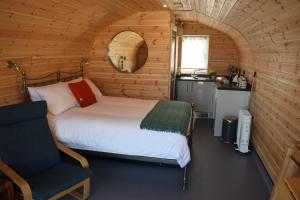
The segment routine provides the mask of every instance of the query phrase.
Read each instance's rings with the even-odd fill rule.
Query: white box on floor
[[[237,135],[236,142],[237,148],[235,149],[239,151],[242,153],[248,153],[249,151],[249,145],[250,137],[251,125],[252,117],[248,110],[240,110],[239,113],[238,122]]]

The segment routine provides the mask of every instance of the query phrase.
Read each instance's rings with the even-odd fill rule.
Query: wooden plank
[[[105,94],[116,96],[125,96],[138,98],[165,99],[169,97],[169,56],[171,29],[170,23],[171,19],[170,13],[167,11],[159,11],[157,12],[140,12],[114,23],[103,29],[103,30],[96,39],[91,53],[92,57],[90,72],[91,79],[95,80],[96,84],[102,89]],[[111,66],[106,56],[106,46],[114,35],[124,30],[133,30],[141,35],[146,41],[148,48],[148,56],[147,61],[144,66],[133,74],[120,73]]]
[[[202,24],[191,22],[185,22],[183,29],[183,35],[209,35],[209,50],[208,69],[216,70],[219,73],[224,74],[228,73],[229,65],[233,65],[238,66],[239,55],[238,50],[233,40],[223,33],[219,31]]]
[[[16,75],[15,71],[6,69],[5,64],[8,59],[15,59],[23,65],[29,75],[37,75],[57,69],[74,69],[79,65],[80,57],[92,56],[92,62],[86,73],[90,75],[97,85],[104,88],[109,95],[124,96],[123,89],[119,85],[129,85],[133,88],[125,92],[131,97],[150,98],[167,98],[166,85],[168,85],[169,74],[167,70],[169,66],[170,25],[171,19],[169,11],[161,11],[165,1],[129,0],[120,1],[102,0],[90,0],[89,5],[85,1],[77,0],[47,1],[1,0],[0,5],[0,83],[0,105],[18,102],[22,100],[22,95],[20,91],[20,77]],[[211,35],[210,58],[209,67],[222,73],[226,72],[228,64],[235,64],[246,70],[249,81],[253,81],[252,72],[257,71],[257,85],[253,95],[251,111],[257,117],[252,134],[252,141],[274,182],[280,170],[280,163],[287,145],[293,145],[300,137],[299,125],[300,79],[300,56],[299,52],[300,30],[299,26],[300,14],[300,2],[296,0],[245,0],[241,1],[233,0],[201,0],[191,1],[192,11],[175,11],[176,18],[183,21],[196,20],[208,26],[185,23],[185,28],[190,30],[192,34],[202,33]],[[149,46],[149,59],[144,67],[134,75],[120,76],[110,65],[105,54],[107,45],[113,35],[124,30],[132,30],[142,35],[146,40]],[[116,84],[119,88],[104,87],[104,83]],[[164,88],[163,91],[155,91],[157,87]],[[174,0],[167,0],[168,5],[172,4]],[[153,12],[143,12],[148,10],[158,10]],[[143,90],[143,88],[152,88],[151,90]],[[136,15],[133,14],[142,11]]]

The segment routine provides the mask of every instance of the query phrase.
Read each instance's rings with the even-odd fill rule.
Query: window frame
[[[183,74],[192,74],[199,71],[200,72],[207,73],[208,69],[209,57],[209,48],[210,44],[209,42],[210,38],[209,35],[194,35],[188,34],[186,35],[182,35],[181,38],[181,52],[180,57],[181,55],[180,62],[180,72]],[[184,68],[182,67],[183,49],[183,43],[184,37],[198,37],[207,38],[207,44],[208,42],[207,49],[207,59],[206,68]]]

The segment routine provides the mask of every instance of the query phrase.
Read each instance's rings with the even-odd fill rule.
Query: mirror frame
[[[117,71],[123,73],[127,73],[132,74],[139,70],[144,66],[145,66],[145,65],[148,60],[149,50],[148,45],[144,37],[143,37],[138,33],[134,31],[130,30],[123,30],[125,31],[121,31],[113,35],[113,36],[109,42],[106,48],[106,56],[108,59],[113,68]],[[132,72],[126,71],[122,71],[118,70],[118,69],[115,65],[111,59],[109,55],[109,46],[110,44],[116,36],[124,32],[132,32],[140,36],[144,41],[147,47],[147,56],[143,65],[138,68],[138,69]]]

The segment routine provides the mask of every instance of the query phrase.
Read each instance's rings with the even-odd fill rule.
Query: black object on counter
[[[223,118],[222,134],[221,141],[225,143],[233,143],[237,140],[236,139],[237,123],[238,121],[237,117],[233,116],[228,116]]]
[[[244,88],[240,88],[236,86],[233,86],[229,84],[223,84],[216,82],[217,88],[217,89],[222,90],[231,90],[246,91],[251,91],[251,85],[247,84],[247,86],[244,90]]]

